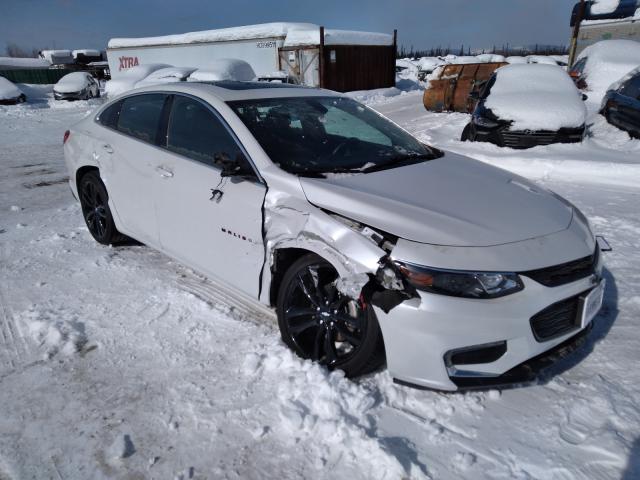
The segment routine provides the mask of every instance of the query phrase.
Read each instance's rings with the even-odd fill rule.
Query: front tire
[[[106,189],[97,172],[91,171],[84,175],[79,182],[79,196],[84,219],[88,229],[91,234],[96,241],[104,245],[109,245],[118,243],[126,240],[128,238],[116,230],[112,214],[108,205],[108,194]]]
[[[380,367],[384,361],[384,348],[381,331],[372,307],[364,302],[354,300],[342,295],[334,285],[339,275],[330,264],[314,253],[301,258],[292,265],[285,274],[278,294],[277,305],[278,321],[283,342],[302,358],[314,360],[332,369],[342,369],[348,378],[368,373]]]
[[[472,127],[470,123],[464,127],[461,137],[461,141],[463,142],[470,141],[474,141],[474,139],[472,133]]]

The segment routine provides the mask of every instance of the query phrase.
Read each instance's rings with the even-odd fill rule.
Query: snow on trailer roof
[[[101,56],[101,52],[97,50],[93,49],[80,49],[78,50],[73,50],[71,53],[74,58],[77,58],[78,55],[81,55],[93,57],[99,57]]]
[[[235,27],[171,35],[139,38],[113,38],[108,43],[108,49],[143,47],[166,45],[180,45],[196,43],[207,43],[268,38],[285,38],[284,46],[295,46],[316,45],[320,44],[320,26],[306,23],[275,22],[262,24]],[[325,29],[325,44],[330,45],[393,45],[393,37],[387,34]]]

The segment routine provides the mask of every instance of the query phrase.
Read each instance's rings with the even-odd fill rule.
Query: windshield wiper
[[[384,163],[374,165],[361,170],[359,171],[365,174],[402,166],[405,166],[417,163],[421,160],[432,160],[442,156],[441,152],[435,150],[434,152],[426,154],[402,155],[394,157],[389,161]]]

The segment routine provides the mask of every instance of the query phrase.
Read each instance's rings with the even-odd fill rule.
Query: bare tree
[[[33,48],[29,50],[24,49],[17,44],[12,42],[9,42],[6,47],[6,55],[9,57],[14,57],[25,58],[32,57],[36,58],[38,55],[39,49]]]

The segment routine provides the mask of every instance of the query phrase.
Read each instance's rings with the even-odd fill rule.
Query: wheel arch
[[[311,241],[305,243],[304,247],[283,245],[273,250],[271,256],[272,260],[269,270],[269,295],[268,300],[270,306],[275,307],[277,303],[277,299],[278,293],[282,285],[282,281],[285,273],[297,260],[307,255],[313,254],[327,262],[335,269],[339,276],[343,277],[349,275],[349,270],[342,262],[345,260],[334,255],[330,255],[331,251],[323,244]]]
[[[94,171],[100,173],[98,167],[94,165],[84,165],[76,170],[75,179],[77,191],[79,195],[80,189],[80,183],[83,177],[88,173]]]
[[[335,264],[328,259],[324,257],[317,252],[307,248],[287,247],[283,247],[274,250],[272,255],[273,259],[271,267],[271,280],[269,290],[269,306],[276,307],[278,294],[282,285],[283,278],[287,270],[299,259],[307,255],[314,254],[333,265],[335,269]],[[340,269],[336,268],[339,273]]]

